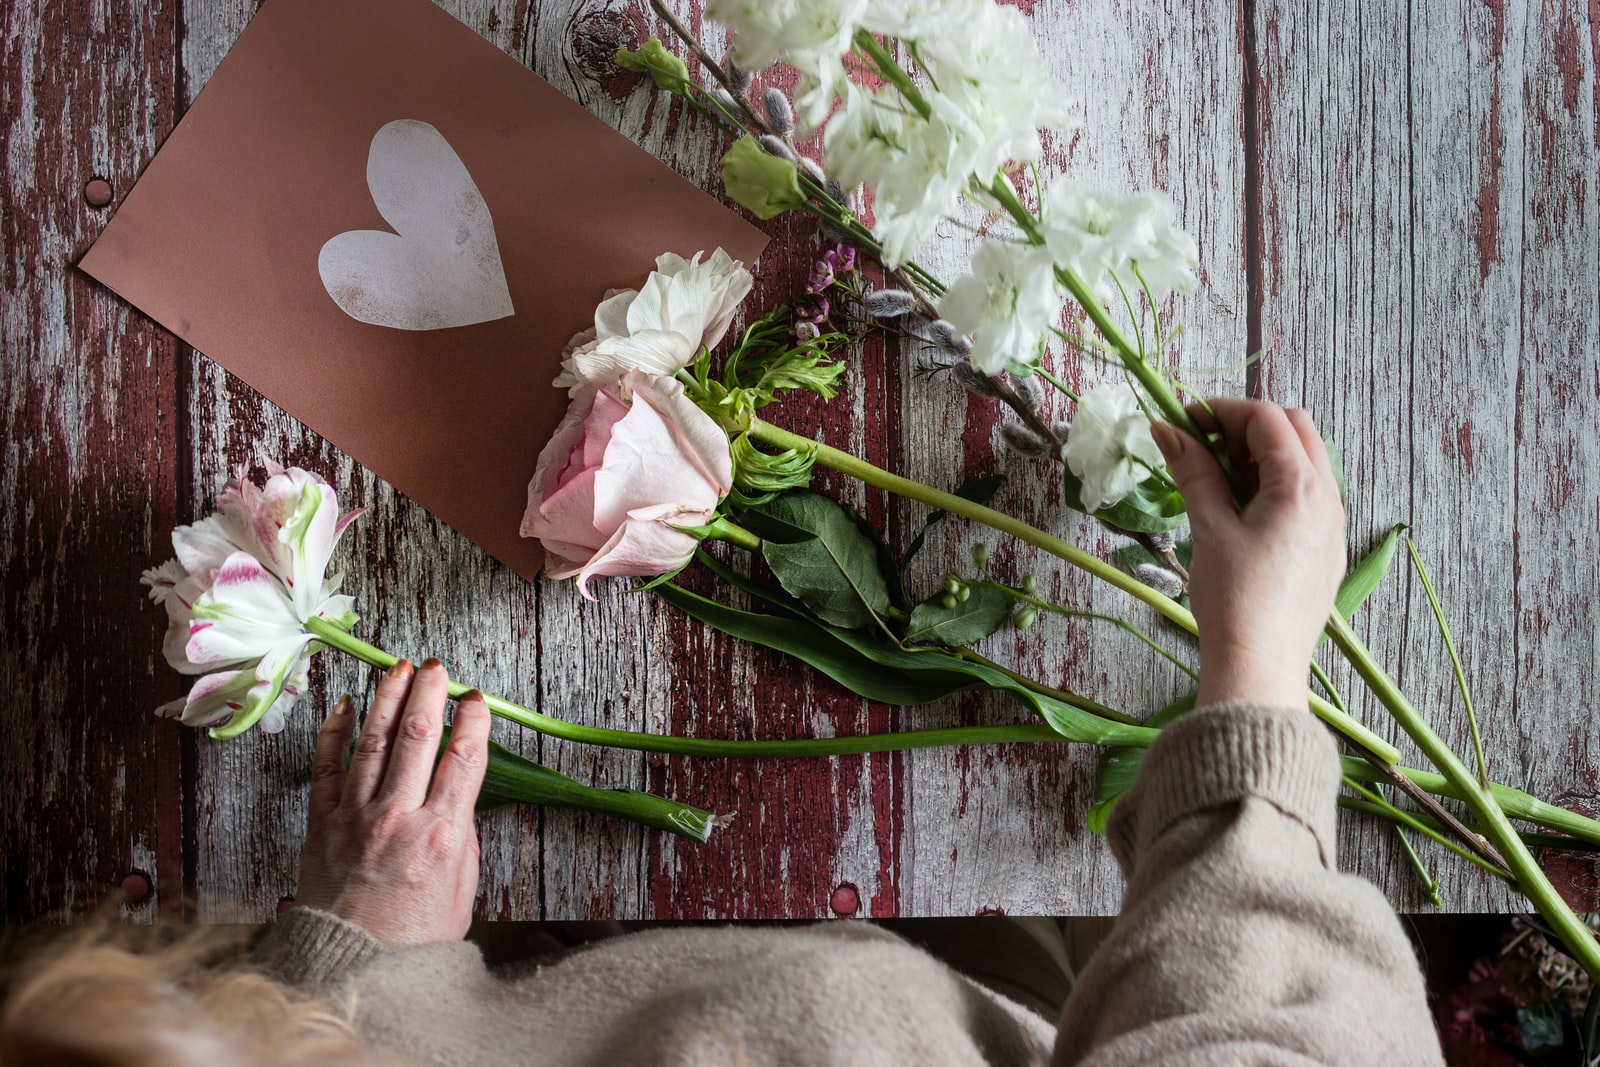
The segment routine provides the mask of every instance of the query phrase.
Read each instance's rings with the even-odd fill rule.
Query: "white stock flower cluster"
[[[1174,225],[1172,202],[1161,192],[1144,192],[1120,196],[1091,190],[1067,181],[1057,181],[1048,188],[1042,222],[1044,239],[1056,266],[1074,269],[1093,286],[1108,272],[1132,288],[1140,277],[1158,301],[1174,290],[1188,292],[1197,285],[1193,270],[1199,260],[1195,240]]]
[[[1140,406],[1134,390],[1123,381],[1112,381],[1099,385],[1080,398],[1077,414],[1072,423],[1063,455],[1068,467],[1082,483],[1081,503],[1089,513],[1117,504],[1164,461],[1151,433],[1149,420]]]
[[[906,262],[941,219],[953,213],[974,178],[985,186],[1004,163],[1037,161],[1042,153],[1039,129],[1070,126],[1071,109],[1038,53],[1025,17],[1017,9],[977,0],[711,0],[706,13],[734,30],[733,58],[742,66],[757,70],[781,59],[802,73],[797,100],[799,121],[810,128],[826,123],[825,140],[828,171],[849,189],[864,185],[873,191],[876,232],[890,266]],[[899,40],[901,66],[918,67],[925,76],[915,100],[890,83],[874,91],[848,79],[845,60],[859,31]],[[837,97],[844,103],[829,121],[828,114]]]

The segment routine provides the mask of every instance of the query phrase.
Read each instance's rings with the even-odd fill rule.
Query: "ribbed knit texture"
[[[987,1064],[1113,1067],[1318,1064],[1434,1067],[1442,1063],[1415,957],[1393,913],[1373,885],[1334,868],[1334,798],[1339,772],[1333,742],[1305,710],[1236,704],[1197,710],[1169,728],[1151,748],[1133,788],[1112,814],[1112,846],[1129,879],[1122,916],[1077,982],[1055,1034],[1045,1020],[957,975],[920,950],[868,923],[841,922],[794,928],[680,928],[616,937],[508,982],[489,974],[474,946],[459,942],[382,952],[363,932],[330,915],[299,909],[284,917],[258,950],[265,966],[316,988],[354,979],[357,1026],[379,1051],[408,1064],[714,1067],[775,1065],[964,1067]]]

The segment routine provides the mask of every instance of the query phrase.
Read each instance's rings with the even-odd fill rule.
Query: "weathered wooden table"
[[[1183,303],[1182,370],[1192,385],[1306,406],[1345,448],[1353,549],[1395,521],[1410,521],[1452,614],[1499,779],[1594,812],[1600,721],[1596,716],[1600,249],[1600,30],[1592,5],[1449,2],[1177,4],[1043,0],[1024,4],[1058,77],[1084,102],[1085,127],[1052,143],[1049,165],[1086,181],[1168,189],[1202,248],[1205,288]],[[198,517],[231,468],[279,457],[324,472],[350,503],[372,506],[341,549],[366,633],[411,656],[436,655],[471,682],[583,722],[710,735],[775,737],[1021,719],[1005,701],[966,698],[904,711],[865,704],[794,664],[708,633],[648,598],[609,591],[589,605],[567,584],[527,584],[72,267],[251,17],[252,0],[19,0],[3,10],[4,468],[0,499],[3,880],[0,909],[10,921],[81,913],[136,872],[154,887],[131,914],[259,920],[293,889],[311,742],[321,712],[339,692],[370,693],[370,673],[324,655],[313,692],[285,733],[218,744],[149,712],[182,690],[158,654],[162,620],[134,579],[167,554],[171,526]],[[481,915],[500,918],[822,916],[835,907],[873,915],[1115,911],[1122,883],[1102,841],[1081,828],[1093,791],[1093,751],[1062,746],[961,749],[807,762],[692,762],[554,744],[501,727],[500,740],[582,780],[647,788],[739,816],[704,847],[570,812],[504,809],[484,819]],[[790,407],[788,421],[929,482],[1006,469],[1001,504],[1109,552],[1113,540],[1061,509],[1051,472],[997,448],[997,412],[942,383],[922,381],[894,348],[857,356],[848,394],[826,411]],[[696,117],[611,65],[615,48],[656,28],[644,4],[449,0],[450,11],[703,187],[718,193],[718,143]],[[1180,674],[1087,623],[998,635],[985,650],[1123,708],[1149,711],[1180,691]],[[1421,587],[1398,567],[1357,626],[1460,751],[1467,731]],[[1423,900],[1387,829],[1353,818],[1343,829],[1344,860],[1410,909]],[[802,219],[778,219],[758,276],[764,304],[793,298],[818,239]],[[1004,545],[999,559],[1064,598],[1116,614],[1129,603]],[[1514,909],[1514,898],[1474,868],[1435,857],[1449,909]],[[903,545],[922,510],[835,485]],[[1557,854],[1549,866],[1576,900],[1595,906],[1595,867]],[[969,534],[948,523],[922,563],[924,582],[966,554]],[[929,265],[953,277],[972,238],[956,229],[933,243]],[[1371,700],[1357,712],[1394,735]]]

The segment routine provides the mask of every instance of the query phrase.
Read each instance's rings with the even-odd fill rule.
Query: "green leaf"
[[[953,608],[945,609],[939,597],[919,605],[913,610],[905,639],[906,643],[938,645],[953,647],[967,645],[991,635],[1005,623],[1015,603],[1014,598],[999,589],[989,586],[969,586],[969,600],[956,603]]]
[[[890,607],[889,588],[879,567],[879,548],[839,504],[809,490],[786,493],[752,510],[770,521],[766,530],[757,530],[763,538],[762,554],[781,585],[826,623],[849,628],[874,627]]]
[[[1329,461],[1339,492],[1342,503],[1345,499],[1346,487],[1344,468],[1341,451],[1331,435],[1323,438]]]
[[[794,655],[864,698],[895,704],[922,704],[960,691],[983,688],[1006,692],[1041,716],[1067,740],[1096,744],[1147,745],[1157,732],[1108,720],[1046,695],[1035,693],[999,671],[934,648],[907,650],[891,643],[875,631],[864,632],[831,626],[812,616],[803,604],[758,585],[732,571],[703,552],[697,558],[721,578],[775,610],[773,614],[743,611],[669,584],[658,588],[656,594],[705,624],[733,636]]]
[[[1145,755],[1145,747],[1120,746],[1103,750],[1099,758],[1096,788],[1096,803],[1086,812],[1086,825],[1093,832],[1104,836],[1113,806],[1132,786]],[[1146,720],[1145,725],[1152,728],[1162,728],[1193,709],[1198,693],[1191,692],[1160,710]]]
[[[987,505],[1004,482],[1004,475],[990,475],[965,479],[955,491],[954,495],[980,505]],[[949,514],[941,508],[930,512],[918,534],[900,561],[900,568],[902,572],[920,551],[929,532]]]
[[[1092,514],[1119,529],[1134,533],[1159,533],[1176,528],[1186,522],[1186,508],[1181,494],[1153,476],[1140,483],[1122,501]],[[1087,512],[1082,502],[1082,482],[1063,464],[1064,491],[1063,502],[1076,511]]]
[[[1335,610],[1348,621],[1373,593],[1388,571],[1396,552],[1400,536],[1410,526],[1398,522],[1389,530],[1376,547],[1363,558],[1345,577],[1336,596]],[[1328,638],[1324,633],[1318,640],[1319,645]]]
[[[593,811],[622,818],[704,843],[716,825],[716,818],[711,812],[634,790],[598,788],[584,784],[530,760],[490,740],[484,781],[475,805],[479,811],[511,803],[530,803],[544,806]],[[452,730],[446,725],[438,751],[442,757]]]

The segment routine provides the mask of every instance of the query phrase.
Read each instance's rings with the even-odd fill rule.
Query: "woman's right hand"
[[[1202,706],[1231,699],[1305,707],[1310,657],[1331,610],[1344,572],[1343,508],[1325,447],[1308,413],[1242,398],[1209,400],[1215,419],[1197,404],[1188,410],[1202,431],[1223,430],[1233,464],[1253,492],[1244,508],[1237,508],[1221,466],[1201,443],[1176,428],[1157,423],[1151,427],[1187,504],[1194,545],[1189,584],[1192,608],[1199,626],[1201,666],[1198,702]]]

